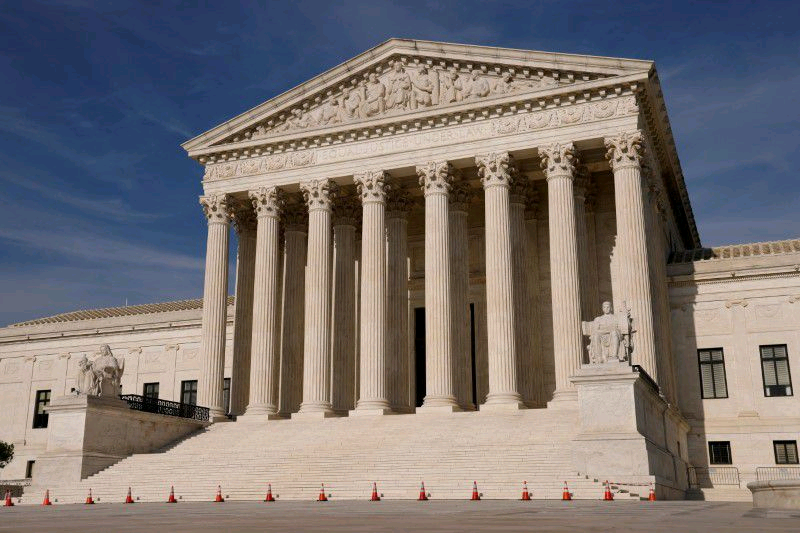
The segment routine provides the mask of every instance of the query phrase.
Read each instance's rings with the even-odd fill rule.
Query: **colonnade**
[[[232,409],[236,414],[311,416],[323,417],[338,414],[367,415],[409,411],[408,325],[407,216],[410,204],[408,192],[395,183],[384,168],[354,174],[357,198],[340,198],[338,183],[326,178],[299,182],[305,208],[289,201],[280,187],[263,187],[247,192],[252,206],[235,205],[228,195],[208,195],[199,199],[209,220],[200,358],[202,363],[197,402],[210,408],[213,418],[224,416],[222,405],[229,225],[233,219],[239,234],[233,362]],[[486,291],[488,354],[488,394],[481,409],[513,409],[542,406],[540,342],[521,333],[544,309],[535,309],[525,300],[539,282],[526,276],[524,265],[525,249],[538,244],[522,237],[526,223],[525,178],[519,174],[512,154],[501,152],[476,156],[475,162],[482,185],[485,205]],[[430,161],[415,167],[424,198],[425,244],[425,399],[419,412],[472,409],[465,331],[468,326],[468,290],[467,205],[473,193],[449,161]],[[555,386],[553,402],[572,400],[576,393],[569,379],[584,360],[581,321],[591,319],[586,300],[592,292],[585,271],[587,240],[585,208],[586,185],[578,163],[578,153],[570,142],[537,147],[547,183]],[[615,186],[618,258],[623,271],[620,282],[621,298],[630,308],[637,332],[633,360],[657,380],[652,296],[645,228],[649,215],[643,194],[640,132],[634,130],[605,138]],[[360,257],[356,271],[357,217],[361,218]]]

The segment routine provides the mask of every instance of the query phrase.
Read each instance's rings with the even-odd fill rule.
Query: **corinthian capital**
[[[279,217],[284,204],[285,200],[284,195],[282,190],[273,186],[271,187],[261,187],[255,190],[249,191],[248,195],[251,201],[257,217]]]
[[[612,170],[629,166],[639,166],[641,162],[643,154],[643,136],[640,130],[633,130],[635,131],[622,132],[616,135],[604,138],[604,143],[607,149],[607,157]]]
[[[419,177],[419,183],[422,188],[425,195],[437,193],[449,193],[454,177],[457,172],[455,168],[447,161],[440,161],[438,162],[430,162],[416,167],[417,174]]]
[[[475,160],[480,178],[484,188],[499,185],[509,187],[516,176],[516,169],[513,157],[507,152],[496,152],[485,155],[476,156]]]
[[[223,194],[213,194],[199,197],[199,202],[203,209],[204,214],[209,224],[214,223],[221,223],[228,224],[230,220],[229,213],[229,199],[227,195]]]
[[[556,176],[563,177],[574,177],[575,169],[577,162],[577,153],[572,143],[554,143],[549,145],[543,146],[538,149],[541,160],[541,166],[548,180]]]
[[[378,202],[383,203],[386,199],[386,194],[391,187],[386,183],[388,180],[388,174],[382,170],[376,170],[358,173],[354,175],[354,181],[363,203],[372,202]]]
[[[314,210],[318,209],[329,210],[332,208],[332,203],[338,190],[338,187],[335,182],[329,179],[314,179],[300,183],[300,188],[303,193],[305,201],[309,210]]]

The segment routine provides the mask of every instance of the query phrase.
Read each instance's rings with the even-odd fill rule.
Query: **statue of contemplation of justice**
[[[85,354],[79,361],[76,377],[76,385],[73,389],[73,393],[94,396],[117,397],[120,393],[121,379],[124,372],[125,360],[116,358],[108,345],[102,345],[97,353],[96,359],[91,362]]]
[[[628,310],[614,314],[611,302],[605,301],[602,305],[603,314],[589,322],[582,322],[582,334],[588,336],[590,341],[588,345],[589,364],[601,364],[613,362],[623,362],[628,361],[631,348],[632,320]]]

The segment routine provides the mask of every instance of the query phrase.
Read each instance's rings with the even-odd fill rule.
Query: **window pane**
[[[786,345],[780,345],[776,346],[772,346],[774,357],[779,358],[786,358],[787,356],[787,349]]]
[[[775,361],[776,373],[777,384],[786,386],[790,385],[790,377],[789,373],[788,360],[784,359],[779,359]]]
[[[760,346],[761,354],[761,358],[764,359],[771,359],[773,356],[773,350],[771,346],[762,346],[761,348]]]
[[[775,366],[773,361],[769,360],[770,361],[762,361],[762,365],[764,380],[764,386],[772,386],[777,385]]]
[[[701,364],[700,368],[702,383],[702,398],[714,398],[714,388],[713,381],[712,368],[710,364]]]
[[[711,356],[709,351],[704,350],[700,350],[702,351],[699,351],[699,360],[702,362],[707,362],[711,360]]]
[[[709,442],[709,446],[710,464],[731,464],[731,457],[730,444],[727,440],[722,442]]]
[[[798,464],[798,455],[797,446],[796,442],[786,443],[786,453],[787,463],[792,464]]]
[[[727,389],[726,385],[724,363],[714,363],[713,366],[714,383],[715,391],[715,397],[720,398],[727,397]]]
[[[776,443],[775,448],[776,464],[786,464],[787,460],[786,455],[786,447],[784,444]]]
[[[722,350],[712,350],[711,353],[712,357],[710,358],[714,361],[723,361],[723,354]]]

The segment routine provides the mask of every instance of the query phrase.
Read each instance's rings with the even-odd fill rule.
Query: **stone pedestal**
[[[118,398],[79,395],[56,398],[48,405],[49,425],[46,451],[37,458],[34,482],[37,486],[55,485],[79,481],[100,471],[134,453],[147,453],[163,447],[205,426],[207,422],[131,410],[126,403]]]
[[[687,487],[686,470],[686,438],[689,427],[685,420],[670,409],[653,382],[647,375],[626,363],[613,362],[604,364],[582,365],[570,379],[577,390],[579,417],[578,433],[573,440],[573,459],[576,470],[599,479],[609,479],[615,483],[646,486],[655,482],[657,496],[670,499],[681,498]]]

